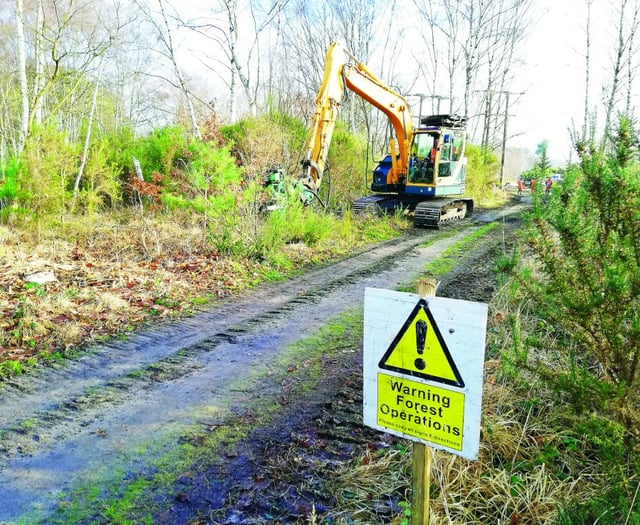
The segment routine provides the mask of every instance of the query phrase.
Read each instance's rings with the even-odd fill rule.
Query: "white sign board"
[[[367,288],[365,292],[363,370],[364,388],[364,423],[371,427],[432,446],[469,459],[477,459],[479,447],[485,339],[488,308],[487,304],[437,297],[422,298],[418,295],[379,289]]]

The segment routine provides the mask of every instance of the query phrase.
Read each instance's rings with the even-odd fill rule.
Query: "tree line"
[[[182,125],[201,140],[203,123],[213,115],[232,124],[245,115],[257,115],[273,109],[308,121],[314,110],[314,99],[321,80],[325,51],[332,40],[339,39],[363,62],[413,103],[416,113],[457,113],[467,117],[474,143],[495,151],[506,143],[509,105],[518,103],[517,81],[527,41],[538,17],[540,0],[413,0],[409,2],[373,0],[223,0],[181,3],[174,0],[18,0],[0,7],[0,48],[4,57],[0,64],[0,166],[4,171],[12,159],[20,158],[35,131],[50,127],[81,147],[73,185],[77,192],[88,161],[89,147],[103,134],[117,134],[129,129],[136,137],[167,125]],[[597,104],[603,108],[605,138],[617,113],[633,113],[633,87],[638,66],[635,31],[639,8],[638,0],[617,0],[608,27],[615,36],[611,48],[611,70]],[[585,142],[597,118],[591,90],[592,7],[598,0],[585,0],[575,5],[585,22],[583,49],[585,82],[583,123],[574,123],[574,141]],[[352,131],[365,130],[377,154],[386,146],[387,121],[357,97],[346,97],[342,117]]]

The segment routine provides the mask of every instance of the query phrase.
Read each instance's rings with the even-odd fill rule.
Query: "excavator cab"
[[[466,158],[464,157],[465,135],[464,119],[447,115],[437,115],[422,119],[422,126],[415,131],[412,142],[407,185],[405,191],[409,194],[419,194],[433,197],[447,195],[462,194],[465,190],[466,168]]]
[[[408,184],[434,184],[437,172],[436,167],[436,163],[438,148],[438,141],[439,137],[438,133],[432,132],[430,133],[418,133],[414,136],[411,151],[411,159],[409,169]]]

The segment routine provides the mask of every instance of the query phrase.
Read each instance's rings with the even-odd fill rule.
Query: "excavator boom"
[[[328,152],[346,87],[386,114],[394,130],[395,136],[390,145],[391,151],[396,151],[392,169],[389,174],[390,182],[394,184],[406,179],[408,171],[408,152],[412,134],[411,114],[407,100],[389,88],[364,65],[358,61],[338,42],[333,42],[327,50],[323,80],[316,99],[316,107],[303,165],[303,173],[302,182],[311,190],[315,192],[319,188],[324,174],[328,167]]]

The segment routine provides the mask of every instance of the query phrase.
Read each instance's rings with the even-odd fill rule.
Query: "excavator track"
[[[461,198],[457,199],[448,199],[444,198],[421,202],[416,205],[414,212],[414,226],[420,228],[439,229],[442,224],[453,221],[461,220],[471,216],[473,212],[473,200]]]
[[[445,223],[456,221],[471,217],[473,210],[473,200],[469,198],[441,198],[413,203],[404,201],[393,195],[371,195],[356,200],[353,204],[353,211],[358,214],[367,213],[378,214],[391,213],[398,209],[412,210],[414,223],[416,228],[438,229]]]

